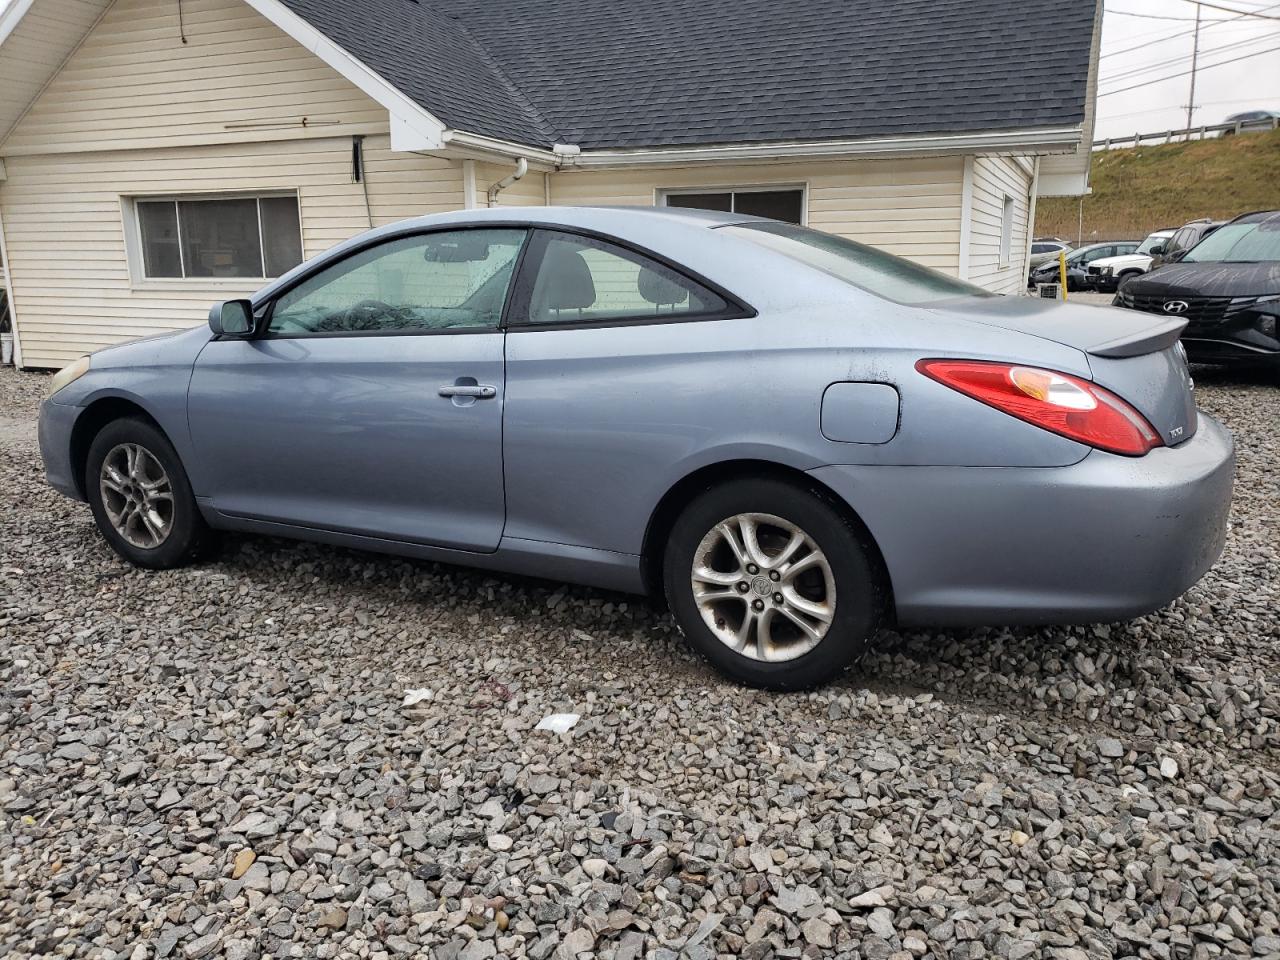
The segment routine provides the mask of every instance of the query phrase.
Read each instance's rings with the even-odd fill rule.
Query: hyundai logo
[[[1171,314],[1179,315],[1185,313],[1189,308],[1189,303],[1179,300],[1167,301],[1163,306],[1164,312]]]

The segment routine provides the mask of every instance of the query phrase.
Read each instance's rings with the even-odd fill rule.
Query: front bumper
[[[886,561],[900,623],[941,625],[1087,623],[1130,619],[1167,605],[1199,580],[1218,558],[1224,545],[1234,477],[1234,445],[1230,434],[1215,420],[1201,413],[1194,437],[1176,447],[1157,449],[1138,459],[1094,451],[1074,466],[1048,468],[827,466],[811,473],[845,499],[865,522]]]
[[[40,406],[38,431],[39,447],[45,469],[46,481],[57,491],[75,500],[83,500],[73,468],[71,438],[75,421],[82,411],[81,407],[56,402],[51,399],[45,399]]]

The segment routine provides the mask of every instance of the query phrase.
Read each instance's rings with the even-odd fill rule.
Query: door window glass
[[[542,324],[602,320],[659,318],[721,313],[728,306],[720,296],[657,262],[616,245],[591,238],[545,234],[538,271],[530,297],[529,322]]]
[[[488,229],[432,233],[391,240],[349,256],[298,284],[275,301],[268,332],[282,335],[322,333],[407,332],[471,328],[490,329],[498,327],[516,261],[527,231],[517,229]]]

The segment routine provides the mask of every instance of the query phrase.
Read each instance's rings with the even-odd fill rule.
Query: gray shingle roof
[[[286,5],[448,125],[461,130],[539,146],[572,142],[589,149],[740,143],[990,131],[1073,125],[1083,121],[1096,0],[587,0],[282,0]]]

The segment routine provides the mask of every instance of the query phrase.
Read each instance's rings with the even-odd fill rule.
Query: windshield
[[[1243,262],[1280,261],[1280,224],[1252,222],[1228,224],[1209,235],[1184,256],[1182,262]]]
[[[1135,252],[1139,254],[1149,254],[1152,248],[1158,245],[1164,244],[1166,240],[1171,239],[1172,233],[1153,233],[1146,238],[1139,246]]]
[[[803,227],[777,222],[741,223],[717,229],[768,248],[883,298],[905,304],[919,305],[962,296],[989,297],[994,295],[983,289],[858,242]]]

